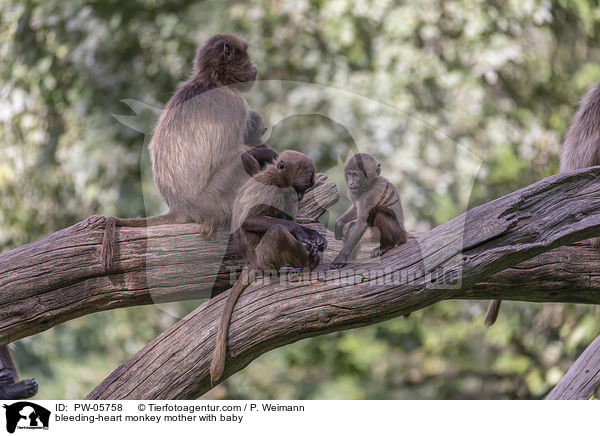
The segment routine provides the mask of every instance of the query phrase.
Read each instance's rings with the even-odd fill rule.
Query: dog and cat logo
[[[16,429],[48,429],[51,412],[43,407],[31,402],[21,401],[8,405],[4,405],[6,418],[6,429],[10,434],[14,433]]]

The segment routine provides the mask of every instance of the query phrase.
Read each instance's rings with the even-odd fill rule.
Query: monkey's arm
[[[338,240],[342,239],[343,235],[343,229],[346,224],[351,221],[357,218],[356,208],[353,204],[345,213],[336,220],[335,227],[335,239]]]
[[[252,217],[247,217],[241,227],[244,231],[261,233],[265,233],[270,229],[277,227],[283,227],[297,239],[301,242],[307,243],[312,242],[310,238],[302,226],[301,226],[294,220],[283,219],[270,216],[250,216]]]
[[[249,156],[253,157],[258,163],[261,170],[265,165],[265,164],[273,162],[278,156],[278,153],[273,150],[266,144],[262,144],[251,148],[242,155],[243,159]]]
[[[334,260],[330,266],[330,269],[338,269],[343,267],[346,263],[346,261],[352,252],[352,251],[356,245],[360,240],[367,229],[367,223],[359,220],[352,228],[349,233],[347,238],[339,254]]]

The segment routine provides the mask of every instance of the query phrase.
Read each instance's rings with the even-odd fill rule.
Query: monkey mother
[[[215,227],[224,225],[230,220],[233,200],[244,179],[238,176],[244,171],[241,155],[251,149],[242,143],[250,111],[247,102],[239,93],[250,90],[257,75],[257,69],[248,56],[246,42],[234,35],[214,35],[197,52],[191,77],[179,85],[177,90],[167,104],[159,119],[149,146],[155,184],[169,208],[168,213],[155,217],[130,219],[108,218],[101,251],[102,265],[106,270],[111,267],[115,241],[115,226],[141,227],[172,223],[200,223],[200,234],[209,238]],[[257,161],[257,168],[265,163]],[[259,155],[251,158],[260,159]]]

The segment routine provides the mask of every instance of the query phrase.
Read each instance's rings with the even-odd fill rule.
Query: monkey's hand
[[[309,258],[309,269],[311,270],[315,268],[319,265],[320,261],[319,250],[316,244],[312,243],[310,243],[307,247],[308,254]]]
[[[322,252],[326,249],[327,245],[327,239],[322,235],[318,232],[316,232],[315,244],[317,249]]]
[[[307,247],[313,243],[313,240],[309,235],[305,228],[294,222],[295,226],[293,226],[291,230],[290,228],[290,233],[301,243],[306,247]]]
[[[316,247],[321,252],[325,250],[327,246],[327,241],[325,237],[319,232],[308,227],[303,227],[303,228],[309,239]]]

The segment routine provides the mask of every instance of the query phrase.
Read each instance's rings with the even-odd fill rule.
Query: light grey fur
[[[165,109],[162,113],[149,146],[155,183],[171,210],[188,215],[191,221],[199,221],[197,217],[211,218],[211,212],[219,223],[226,222],[230,216],[232,201],[240,184],[237,175],[244,173],[240,155],[250,148],[241,143],[249,112],[248,105],[235,89],[224,87],[211,90],[195,96],[176,106]]]
[[[600,165],[600,82],[596,82],[589,90],[581,100],[580,105],[574,117],[564,142],[560,165],[560,171],[563,172]],[[600,248],[600,238],[594,238],[590,240],[593,247]]]

